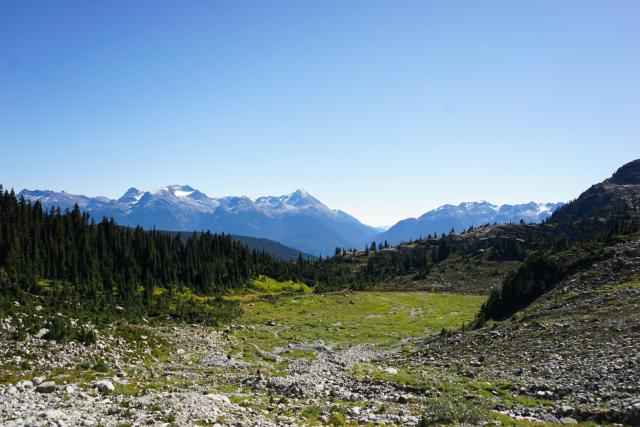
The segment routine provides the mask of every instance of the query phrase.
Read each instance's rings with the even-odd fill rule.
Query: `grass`
[[[257,278],[251,280],[251,284],[249,289],[259,293],[271,294],[294,293],[309,293],[313,291],[313,289],[305,284],[291,281],[280,281],[264,276],[260,276]]]
[[[117,381],[114,385],[114,394],[130,397],[139,395],[142,391],[142,388],[135,382],[127,384],[117,383]]]
[[[640,287],[640,280],[635,280],[622,283],[612,283],[599,287],[596,291],[596,293],[601,294],[607,294],[616,293],[616,292],[631,288],[636,288]]]
[[[434,389],[437,384],[434,379],[421,372],[414,370],[407,370],[400,367],[396,367],[397,373],[389,373],[371,364],[365,363],[354,365],[349,375],[361,380],[367,378],[374,380],[381,381],[397,385],[404,386],[423,391]]]
[[[463,399],[449,398],[429,399],[425,406],[425,413],[416,426],[423,427],[433,425],[440,425],[463,424],[477,425],[486,420],[489,408],[480,403]]]
[[[553,402],[515,393],[515,386],[509,382],[465,377],[453,371],[443,368],[427,370],[417,370],[413,367],[407,368],[396,366],[396,373],[390,373],[371,364],[363,363],[354,366],[349,374],[357,379],[379,381],[410,389],[419,394],[431,395],[440,395],[444,398],[456,401],[461,400],[473,400],[479,406],[487,406],[491,402],[497,399],[503,407],[536,407],[553,405]]]
[[[456,328],[472,320],[484,300],[483,296],[426,293],[422,292],[352,292],[354,293],[282,295],[274,299],[258,299],[242,305],[244,313],[238,323],[255,326],[235,332],[239,336],[257,345],[264,350],[271,350],[276,347],[285,347],[289,343],[313,343],[317,340],[323,340],[325,344],[340,349],[352,344],[365,343],[392,344],[406,337],[423,335],[439,331],[443,328]],[[265,326],[270,321],[275,322],[276,326]]]

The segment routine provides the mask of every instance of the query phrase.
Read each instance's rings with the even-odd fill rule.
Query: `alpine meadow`
[[[635,2],[469,1],[231,1],[43,2],[0,2],[0,146],[4,160],[0,180],[0,426],[233,426],[640,426],[640,119],[640,4]]]

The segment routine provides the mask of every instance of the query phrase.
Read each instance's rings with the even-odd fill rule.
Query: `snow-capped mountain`
[[[418,218],[410,218],[400,221],[386,231],[375,237],[377,241],[387,240],[392,244],[396,244],[432,234],[448,233],[453,227],[457,232],[472,226],[478,226],[486,224],[518,222],[522,220],[527,223],[537,223],[546,219],[558,208],[564,203],[538,203],[532,202],[524,204],[498,206],[484,201],[480,202],[467,202],[456,205],[447,204],[427,212]]]
[[[116,200],[100,197],[93,198],[61,192],[23,190],[17,195],[33,202],[38,201],[46,208],[59,207],[63,209],[72,208],[75,204],[98,220],[104,217],[113,217],[119,224],[173,231],[206,230],[271,239],[314,255],[331,255],[336,247],[359,247],[377,234],[377,230],[361,223],[355,218],[340,210],[332,210],[304,190],[298,190],[288,195],[261,197],[255,200],[245,197],[210,198],[203,193],[187,185],[171,185],[144,192],[132,187]]]

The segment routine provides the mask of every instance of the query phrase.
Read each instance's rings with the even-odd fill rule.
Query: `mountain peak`
[[[290,206],[301,207],[314,207],[325,208],[327,207],[317,199],[311,195],[306,191],[302,189],[297,189],[296,191],[284,197],[283,202]]]
[[[305,190],[300,188],[293,193],[291,194],[293,195],[297,195],[301,197],[306,197],[311,195]]]
[[[137,202],[144,193],[140,190],[134,187],[130,187],[123,195],[123,196],[118,199],[119,204],[120,203],[124,203],[129,204]]]
[[[619,168],[607,181],[608,182],[613,184],[622,185],[640,185],[640,159],[637,159],[626,164]]]
[[[192,187],[188,185],[179,185],[173,184],[153,189],[150,191],[148,193],[154,196],[159,196],[168,193],[174,196],[181,198],[185,198],[194,195],[198,196],[198,199],[205,195]]]
[[[297,189],[297,190],[287,196],[286,195],[287,199],[292,200],[301,200],[309,198],[313,198],[312,197],[308,192],[303,189]]]

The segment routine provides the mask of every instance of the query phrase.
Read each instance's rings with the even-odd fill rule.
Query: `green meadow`
[[[236,334],[257,345],[263,350],[269,351],[276,347],[283,347],[290,343],[312,344],[320,340],[333,349],[340,349],[350,345],[364,343],[393,344],[407,337],[422,336],[445,329],[457,328],[472,321],[485,297],[473,295],[441,294],[422,292],[354,292],[330,294],[310,294],[300,290],[300,293],[274,296],[264,294],[242,299],[243,315],[237,321],[242,326]]]

